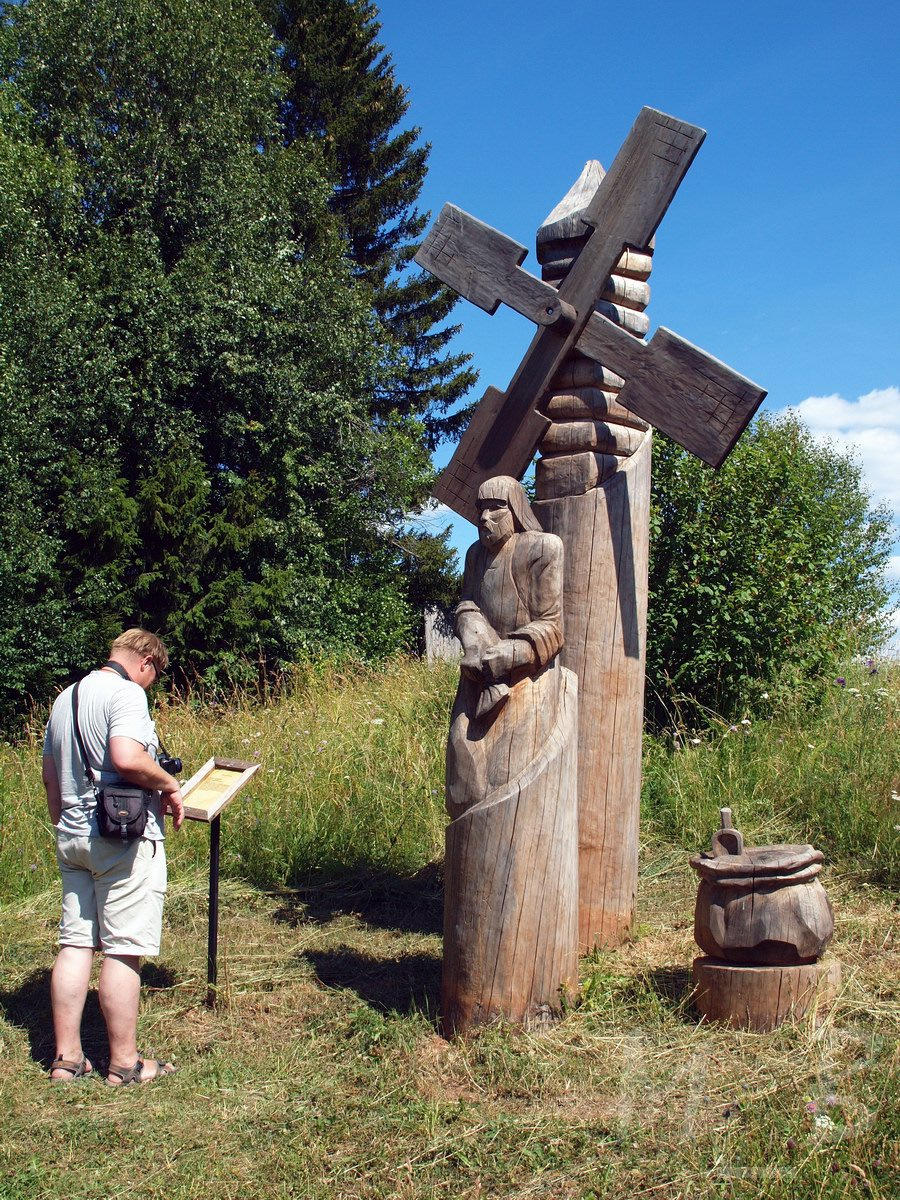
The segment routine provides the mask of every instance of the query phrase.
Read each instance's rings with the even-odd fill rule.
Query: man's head
[[[534,515],[523,487],[517,480],[508,476],[497,476],[485,481],[479,488],[477,497],[479,538],[483,546],[491,550],[499,549],[514,533],[529,530],[539,531],[541,527]]]
[[[126,668],[131,679],[146,690],[159,678],[168,665],[169,660],[167,651],[163,643],[156,635],[139,628],[131,628],[119,635],[112,644],[109,657]]]

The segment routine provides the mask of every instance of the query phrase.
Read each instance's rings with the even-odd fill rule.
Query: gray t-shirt
[[[92,771],[99,786],[122,781],[113,767],[109,754],[109,742],[112,737],[123,736],[139,742],[155,760],[158,756],[159,739],[149,712],[146,693],[138,684],[107,671],[97,670],[88,675],[79,685],[79,726]],[[44,740],[43,754],[54,759],[62,796],[62,813],[56,830],[65,834],[98,836],[95,798],[74,733],[72,696],[74,684],[58,695],[53,705]],[[162,806],[159,792],[154,791],[144,836],[151,840],[162,840]]]

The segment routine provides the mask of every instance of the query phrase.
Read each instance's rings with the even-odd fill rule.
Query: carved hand
[[[530,643],[524,639],[504,639],[485,651],[482,661],[483,677],[487,683],[496,683],[507,679],[512,670],[518,667],[532,665],[534,661],[534,654]]]

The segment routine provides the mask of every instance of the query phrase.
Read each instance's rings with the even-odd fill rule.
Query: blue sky
[[[409,89],[410,118],[433,148],[421,205],[435,214],[449,200],[529,247],[525,268],[538,273],[533,251],[535,231],[591,157],[608,166],[643,104],[706,128],[707,138],[658,231],[648,313],[652,329],[662,323],[769,389],[766,409],[798,408],[813,431],[857,448],[874,497],[888,499],[900,519],[900,67],[900,7],[871,0],[777,3],[773,0],[609,3],[602,0],[555,4],[533,0],[463,0],[435,5],[408,0],[379,0],[381,39],[393,58],[397,80]],[[478,394],[489,384],[505,388],[531,336],[531,325],[516,313],[498,312],[493,318],[462,301],[453,316],[464,325],[456,346],[471,352],[481,375]],[[474,531],[463,522],[454,544],[467,545]],[[900,580],[900,546],[893,566]]]

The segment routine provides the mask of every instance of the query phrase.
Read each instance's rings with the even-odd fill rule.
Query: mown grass
[[[166,742],[193,769],[213,753],[262,760],[261,779],[222,819],[227,872],[220,916],[220,1004],[206,1009],[206,831],[198,826],[170,842],[171,880],[162,958],[146,966],[140,1028],[143,1049],[175,1058],[179,1074],[149,1088],[114,1093],[97,1080],[51,1088],[43,1072],[53,1050],[47,991],[58,913],[49,836],[39,791],[36,739],[1,751],[4,791],[0,931],[0,1196],[5,1200],[112,1197],[131,1190],[171,1200],[353,1197],[556,1198],[563,1200],[638,1197],[893,1197],[899,1185],[897,1069],[900,980],[895,894],[883,885],[897,865],[885,825],[897,824],[897,674],[864,675],[832,690],[823,710],[773,713],[771,720],[731,730],[718,727],[649,746],[637,926],[628,945],[583,959],[581,998],[557,1025],[535,1031],[492,1027],[465,1041],[444,1042],[436,1025],[440,967],[442,754],[453,675],[399,661],[380,671],[311,667],[265,705],[238,696],[213,710],[182,700],[159,712]],[[689,1001],[694,881],[684,853],[705,844],[726,801],[751,841],[815,840],[829,855],[823,878],[837,913],[833,954],[843,965],[843,985],[831,1010],[762,1036],[700,1025]],[[86,1015],[87,1049],[99,1063],[107,1050],[93,992]]]

